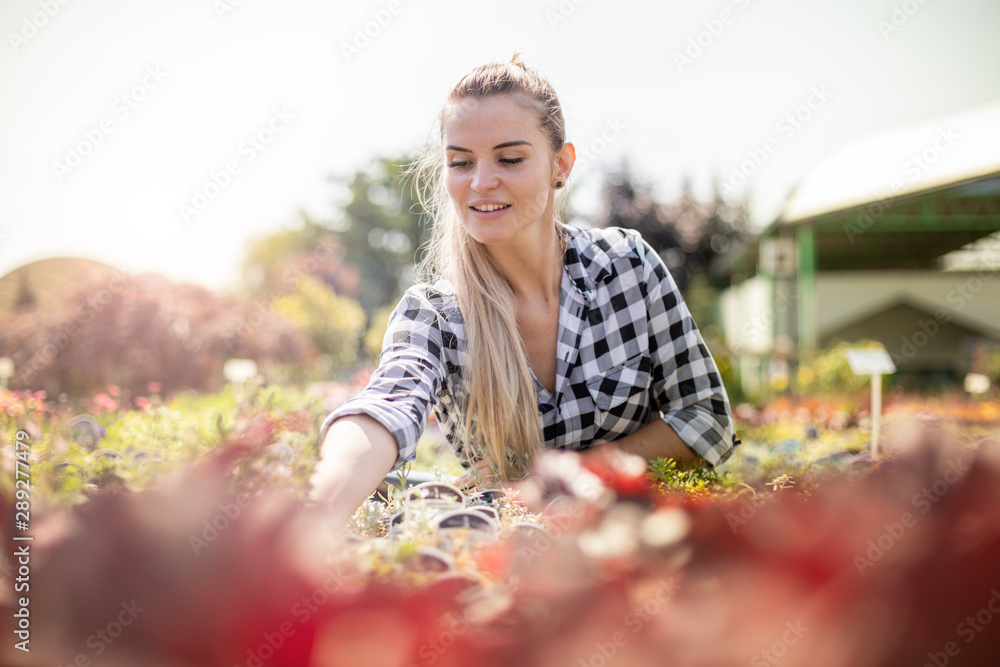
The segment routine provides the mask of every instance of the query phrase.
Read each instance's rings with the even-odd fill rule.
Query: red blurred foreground
[[[975,451],[952,449],[940,434],[927,430],[914,434],[907,450],[868,474],[829,481],[809,497],[784,493],[766,504],[656,496],[622,460],[553,452],[542,457],[520,497],[539,512],[557,493],[564,496],[548,537],[500,542],[476,554],[487,585],[451,575],[420,587],[348,578],[327,563],[321,516],[278,494],[247,498],[227,493],[226,470],[235,455],[264,443],[252,438],[158,490],[102,495],[69,513],[38,522],[30,560],[30,654],[14,649],[16,557],[3,590],[2,664],[47,667],[55,665],[172,667],[184,665],[439,666],[769,665],[825,667],[1000,665],[1000,442],[986,441]],[[11,546],[12,525],[6,524],[4,542]]]

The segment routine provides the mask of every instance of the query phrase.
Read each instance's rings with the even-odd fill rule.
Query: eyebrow
[[[493,150],[498,150],[509,147],[523,145],[532,146],[532,144],[525,140],[517,140],[502,143],[493,147]],[[446,150],[452,150],[454,151],[471,153],[472,151],[469,149],[451,145],[446,146]]]

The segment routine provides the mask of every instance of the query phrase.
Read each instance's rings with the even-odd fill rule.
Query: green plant
[[[863,391],[870,384],[870,377],[866,375],[857,375],[851,369],[847,360],[847,350],[855,348],[883,348],[882,343],[870,340],[851,342],[840,342],[831,348],[819,352],[809,359],[801,361],[796,376],[796,386],[800,393],[825,396],[844,394],[856,394]]]
[[[294,291],[277,299],[275,308],[278,313],[308,335],[319,350],[328,356],[336,371],[353,365],[357,357],[359,339],[365,327],[366,316],[359,303],[348,297],[339,295],[332,289],[316,278],[306,275],[299,280]]]
[[[681,491],[690,495],[703,495],[718,491],[723,487],[732,483],[725,474],[721,474],[713,468],[699,461],[694,463],[688,468],[680,468],[674,459],[668,458],[658,458],[650,462],[648,474],[652,483],[658,487],[660,491]]]

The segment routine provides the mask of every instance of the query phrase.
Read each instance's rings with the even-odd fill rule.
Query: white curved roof
[[[779,222],[789,224],[824,214],[890,198],[937,188],[1000,172],[1000,100],[946,116],[869,135],[849,144],[829,157],[806,175],[788,201]]]

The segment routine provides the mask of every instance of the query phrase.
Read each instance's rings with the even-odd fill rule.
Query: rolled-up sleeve
[[[639,237],[637,241],[643,261],[649,323],[649,347],[653,364],[652,391],[662,413],[662,418],[690,448],[712,466],[720,465],[728,459],[737,443],[729,401],[717,367],[671,275],[659,255]]]
[[[364,389],[328,415],[320,428],[320,444],[335,419],[350,415],[368,415],[383,424],[395,437],[399,451],[394,470],[415,459],[417,443],[425,426],[443,380],[442,339],[441,322],[437,311],[412,287],[403,297],[390,316],[388,327],[384,338],[378,366]]]

